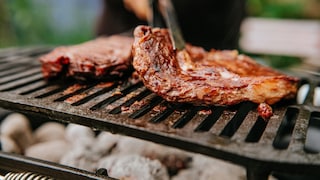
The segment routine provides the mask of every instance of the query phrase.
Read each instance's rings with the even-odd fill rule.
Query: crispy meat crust
[[[116,76],[120,77],[128,70],[131,65],[132,58],[131,49],[134,38],[117,35],[108,37],[102,37],[77,45],[70,46],[58,47],[49,53],[45,55],[40,57],[40,61],[42,65],[42,71],[45,78],[50,78],[58,76],[71,76],[80,79],[84,79],[88,78],[99,79],[111,76]]]
[[[297,91],[298,78],[291,77],[259,64],[247,56],[243,55],[239,55],[237,51],[223,50],[225,51],[212,50],[208,52],[202,48],[189,45],[188,44],[184,50],[174,51],[170,41],[170,37],[166,29],[152,28],[145,26],[138,26],[134,32],[135,39],[133,46],[133,65],[135,69],[140,76],[145,86],[168,101],[179,102],[186,102],[198,105],[233,105],[245,101],[251,101],[258,104],[262,103],[273,104],[284,98],[293,98]]]

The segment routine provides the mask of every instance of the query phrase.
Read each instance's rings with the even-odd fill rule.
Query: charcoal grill
[[[313,105],[314,90],[319,84],[319,78],[313,75],[303,74],[301,84],[308,84],[310,88],[304,101],[301,105],[294,102],[281,102],[274,106],[274,114],[269,121],[265,121],[258,116],[255,104],[247,102],[231,107],[214,106],[210,107],[197,107],[186,104],[176,104],[168,103],[145,88],[142,83],[124,80],[117,82],[100,82],[89,84],[82,84],[73,80],[57,80],[48,82],[43,79],[37,57],[42,54],[48,52],[51,48],[42,47],[22,48],[5,49],[0,52],[0,106],[3,108],[67,123],[74,123],[84,125],[96,130],[122,134],[139,138],[218,158],[243,166],[247,169],[247,179],[266,179],[271,172],[297,174],[320,175],[320,154],[316,151],[307,147],[310,127],[317,128],[320,118],[320,108]],[[0,162],[8,162],[8,159],[17,160],[15,155],[11,155],[0,153]],[[28,161],[30,166],[37,164]],[[4,163],[0,163],[1,168],[5,167]]]

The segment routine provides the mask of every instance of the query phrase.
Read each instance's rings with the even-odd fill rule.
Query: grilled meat
[[[246,55],[239,55],[237,51],[231,50],[218,51],[213,49],[208,52],[202,48],[190,45],[187,45],[185,49],[176,51],[173,49],[168,31],[164,29],[155,28],[153,29],[147,26],[138,26],[134,32],[135,39],[133,47],[133,65],[135,69],[140,76],[145,86],[168,101],[175,102],[185,102],[199,105],[233,105],[245,101],[251,101],[258,104],[263,103],[271,105],[279,101],[284,98],[291,98],[296,95],[298,78],[291,77],[264,66],[260,65]],[[273,114],[265,112],[260,114],[265,118],[269,118]],[[267,117],[262,115],[269,115]]]
[[[272,109],[268,104],[264,103],[260,103],[258,107],[257,106],[257,111],[260,116],[264,119],[266,119],[270,118],[273,114]]]
[[[39,58],[42,65],[42,71],[45,78],[50,78],[58,76],[69,76],[74,77],[78,79],[85,79],[89,78],[96,79],[101,79],[111,77],[119,77],[124,75],[124,73],[130,69],[132,59],[131,50],[133,39],[134,38],[117,35],[107,37],[101,37],[94,40],[83,43],[78,45],[70,46],[58,47],[49,53]]]

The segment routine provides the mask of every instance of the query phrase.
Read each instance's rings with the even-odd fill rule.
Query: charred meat
[[[101,37],[78,45],[58,47],[49,53],[39,58],[42,65],[42,71],[45,78],[50,78],[60,76],[73,77],[79,79],[102,79],[110,77],[120,77],[130,69],[132,58],[131,51],[133,40],[134,38],[117,35],[107,37]]]
[[[296,93],[298,80],[297,78],[288,76],[270,68],[260,65],[246,55],[239,55],[237,51],[233,50],[225,50],[221,51],[212,49],[209,52],[200,47],[193,46],[189,44],[185,49],[176,51],[173,49],[167,29],[153,28],[146,26],[138,26],[134,32],[135,39],[133,46],[133,64],[134,68],[140,76],[145,86],[166,100],[173,102],[184,102],[199,105],[234,105],[244,101],[249,101],[260,104],[265,102],[264,107],[275,103],[283,99],[294,97]],[[269,118],[272,114],[271,108],[265,108],[270,112],[259,113],[265,118]]]

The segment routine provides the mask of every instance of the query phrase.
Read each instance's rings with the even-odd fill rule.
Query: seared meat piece
[[[258,104],[262,103],[273,104],[284,98],[291,98],[296,95],[298,78],[291,77],[264,66],[260,65],[246,55],[239,55],[237,51],[223,50],[225,51],[212,50],[208,52],[202,48],[189,45],[188,44],[184,50],[174,51],[171,43],[169,34],[166,29],[152,28],[145,26],[138,26],[134,32],[135,40],[133,46],[133,65],[135,69],[140,76],[145,86],[168,101],[177,102],[186,102],[195,104],[220,105],[233,105],[245,101],[251,101]]]
[[[260,103],[258,107],[257,106],[257,111],[262,118],[267,119],[273,115],[272,109],[268,104],[264,103]]]
[[[131,65],[132,57],[131,53],[131,49],[134,38],[117,35],[107,37],[101,37],[94,40],[90,41],[77,45],[61,47],[56,48],[51,52],[39,58],[42,65],[42,71],[45,78],[49,78],[59,76],[71,76],[80,79],[84,79],[88,78],[99,79],[110,77],[119,77],[123,75],[128,70]]]

